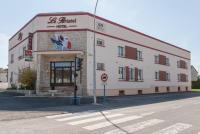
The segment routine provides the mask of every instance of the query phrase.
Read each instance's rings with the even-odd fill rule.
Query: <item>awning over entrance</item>
[[[76,56],[78,54],[84,54],[83,51],[75,50],[72,51],[70,50],[66,51],[35,51],[34,53],[40,54],[43,55],[72,55]]]

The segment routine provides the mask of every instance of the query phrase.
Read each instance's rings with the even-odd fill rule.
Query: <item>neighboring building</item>
[[[8,69],[4,69],[0,68],[0,82],[1,82],[5,83],[8,82]]]
[[[72,95],[74,87],[74,63],[75,57],[83,58],[81,71],[77,71],[78,75],[77,79],[78,95],[89,96],[93,95],[93,48],[94,38],[93,33],[94,23],[94,19],[92,14],[84,12],[75,12],[73,13],[43,13],[37,15],[32,19],[9,40],[9,86],[12,84],[21,85],[18,81],[18,75],[23,68],[31,67],[37,71],[37,93],[42,94],[47,92],[51,89],[55,89],[64,94]],[[103,86],[101,80],[101,74],[105,73],[108,74],[108,79],[106,87],[106,95],[112,96],[121,95],[143,94],[159,92],[173,92],[191,90],[191,79],[190,56],[190,52],[186,50],[173,45],[137,31],[131,29],[113,22],[97,16],[95,25],[96,31],[96,39],[95,43],[96,47],[96,69],[97,95],[103,95]],[[25,50],[27,50],[33,51],[33,62],[24,61],[29,59],[25,58]],[[31,55],[28,51],[26,55]]]
[[[198,79],[198,72],[192,64],[191,66],[191,81],[197,81]]]

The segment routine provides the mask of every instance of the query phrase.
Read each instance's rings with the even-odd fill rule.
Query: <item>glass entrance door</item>
[[[50,84],[52,87],[59,86],[73,86],[74,84],[74,61],[63,61],[59,62],[50,62]]]

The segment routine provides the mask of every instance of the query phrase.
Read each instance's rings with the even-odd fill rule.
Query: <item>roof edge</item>
[[[59,12],[55,13],[55,12],[53,13],[40,13],[36,15],[30,20],[12,36],[9,40],[9,41],[14,38],[17,34],[29,24],[37,17],[50,16],[54,16],[52,15],[56,16],[69,15],[88,15],[93,17],[94,15],[94,14],[87,12]],[[190,53],[191,53],[190,51],[185,49],[172,44],[167,42],[154,37],[138,31],[133,29],[126,26],[124,26],[115,22],[109,20],[101,17],[99,16],[97,16],[95,17],[101,20],[105,21],[109,23],[120,27],[130,31],[133,32],[137,33],[143,36],[145,36],[149,38],[153,39],[160,42],[174,47]]]

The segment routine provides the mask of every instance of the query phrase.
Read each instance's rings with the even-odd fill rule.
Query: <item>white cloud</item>
[[[3,68],[7,67],[8,61],[8,44],[9,36],[3,33],[0,33],[0,68],[2,68],[3,66]]]

